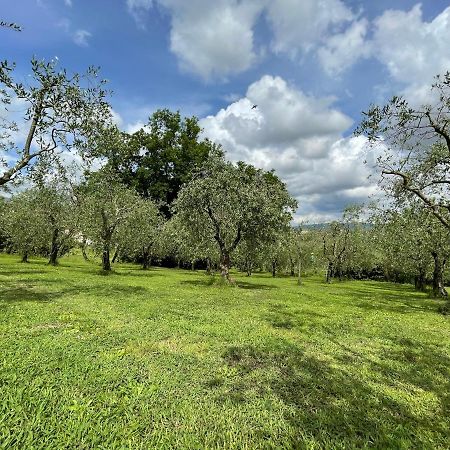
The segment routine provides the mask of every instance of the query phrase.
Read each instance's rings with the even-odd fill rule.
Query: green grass
[[[299,288],[293,278],[272,278],[268,275],[236,276],[238,287],[214,286],[203,272],[157,269],[145,272],[132,265],[119,265],[111,276],[101,275],[97,267],[74,257],[62,259],[60,267],[48,267],[42,259],[28,264],[17,263],[17,256],[0,255],[0,448],[47,449],[86,449],[233,448],[237,449],[280,448],[450,448],[450,318],[436,313],[440,303],[412,290],[410,286],[371,282],[345,282],[326,285],[318,278],[310,278]]]

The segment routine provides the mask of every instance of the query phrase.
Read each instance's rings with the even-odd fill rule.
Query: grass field
[[[102,276],[97,267],[74,257],[62,259],[60,267],[48,267],[42,259],[27,264],[17,263],[17,256],[0,255],[0,448],[47,449],[86,449],[233,448],[237,449],[280,448],[442,448],[450,447],[450,318],[437,314],[438,302],[414,291],[410,286],[371,282],[345,282],[326,285],[319,278],[308,278],[300,288],[291,278],[275,278],[260,273],[250,278],[236,275],[238,287],[213,286],[205,273],[162,269],[143,271],[131,265],[118,265],[113,275]]]

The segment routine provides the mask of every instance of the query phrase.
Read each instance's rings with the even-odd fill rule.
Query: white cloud
[[[352,20],[354,16],[341,0],[217,0],[213,2],[206,0],[127,0],[127,7],[139,26],[144,28],[145,18],[152,7],[157,4],[169,12],[171,18],[170,49],[178,58],[181,67],[185,70],[199,75],[205,79],[216,78],[225,78],[230,75],[247,70],[265,55],[265,48],[256,48],[254,40],[254,28],[259,17],[265,15],[274,35],[272,49],[277,52],[285,52],[293,55],[299,52],[307,51],[321,42],[331,33],[339,31],[341,25]]]
[[[89,31],[82,29],[78,29],[73,32],[71,21],[66,18],[62,18],[56,25],[64,31],[68,35],[69,35],[74,43],[80,46],[85,47],[89,46],[88,39],[93,36]]]
[[[74,42],[78,45],[83,47],[87,47],[89,45],[88,40],[92,35],[89,31],[82,29],[78,29],[73,33],[72,37]]]
[[[352,23],[343,33],[336,34],[327,39],[324,46],[318,50],[318,57],[321,64],[325,71],[330,75],[336,75],[341,73],[346,69],[354,64],[358,60],[363,57],[369,57],[371,50],[370,44],[365,39],[368,29],[369,22],[365,19],[361,19]]]
[[[253,28],[255,21],[261,9],[257,2],[249,1],[238,2],[237,0],[216,0],[212,6],[210,0],[196,0],[187,2],[183,0],[159,0],[159,2],[171,12],[172,24],[170,39],[170,46],[173,53],[178,57],[181,67],[185,70],[198,74],[205,79],[214,77],[223,78],[247,70],[256,61],[257,57],[254,49]]]
[[[284,52],[294,55],[300,51],[310,50],[317,42],[321,40],[331,32],[332,28],[353,20],[354,16],[351,10],[340,0],[273,0],[268,3],[268,20],[272,27],[274,34],[273,49],[278,52]]]
[[[431,76],[449,69],[450,65],[450,52],[449,48],[450,36],[450,6],[429,22],[423,22],[420,3],[408,12],[400,11],[387,11],[375,20],[374,45],[374,54],[388,69],[392,77],[399,81],[409,81],[421,82],[429,80]]]
[[[450,69],[450,52],[448,43],[450,42],[450,7],[446,8],[430,22],[423,21],[422,14],[420,3],[407,12],[390,10],[385,12],[374,21],[373,54],[381,63],[385,65],[392,79],[405,85],[404,95],[415,103],[419,104],[427,102],[431,99],[429,88],[435,75],[442,73]]]
[[[367,195],[375,191],[375,182],[367,180],[370,165],[365,165],[363,161],[374,157],[366,154],[366,139],[362,137],[343,137],[343,133],[351,126],[353,120],[333,107],[331,98],[316,98],[290,86],[282,78],[265,76],[248,87],[246,96],[219,111],[216,115],[204,118],[201,122],[205,135],[224,146],[228,157],[235,161],[243,160],[268,170],[273,168],[287,184],[290,191],[299,201],[301,215],[321,215],[324,220],[331,216],[336,217],[346,204],[365,200]],[[259,105],[256,109],[252,109],[253,104]]]

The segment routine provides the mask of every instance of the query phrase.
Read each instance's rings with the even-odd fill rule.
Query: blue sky
[[[366,179],[373,169],[362,161],[373,161],[373,155],[366,155],[364,138],[353,138],[352,132],[360,118],[360,114],[371,102],[382,103],[393,93],[402,93],[416,103],[426,102],[433,76],[450,68],[450,0],[436,0],[419,3],[407,0],[215,0],[0,0],[2,20],[18,22],[24,31],[0,30],[0,58],[17,62],[17,72],[26,80],[31,56],[50,59],[57,56],[62,67],[80,72],[90,65],[100,66],[102,77],[107,78],[114,93],[111,102],[120,128],[133,131],[144,125],[149,115],[158,108],[165,107],[200,117],[205,135],[221,143],[232,160],[242,159],[266,169],[274,168],[300,202],[299,217],[314,221],[335,218],[346,204],[363,201],[377,190],[374,179]],[[256,110],[250,109],[253,103],[259,104]]]

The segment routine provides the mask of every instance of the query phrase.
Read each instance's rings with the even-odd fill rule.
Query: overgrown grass
[[[317,278],[310,278],[299,288],[291,278],[272,278],[268,275],[236,276],[237,287],[216,286],[201,272],[158,269],[143,271],[134,266],[119,265],[112,276],[101,276],[97,267],[74,257],[62,260],[60,267],[49,267],[40,259],[21,265],[14,256],[0,254],[0,448],[73,449],[233,448],[237,449],[280,448],[450,448],[450,318],[436,313],[440,303],[412,290],[410,286],[371,282],[347,282],[325,285]]]

